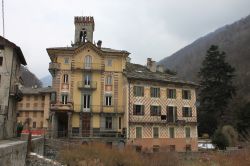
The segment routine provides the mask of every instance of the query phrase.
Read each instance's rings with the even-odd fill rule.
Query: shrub
[[[215,144],[218,148],[223,150],[226,149],[227,146],[229,146],[229,143],[227,137],[222,133],[220,129],[217,129],[215,132],[215,133],[212,138],[212,143]]]
[[[238,134],[235,129],[231,126],[230,125],[226,125],[222,127],[221,131],[226,138],[227,138],[229,146],[237,146],[238,140]]]

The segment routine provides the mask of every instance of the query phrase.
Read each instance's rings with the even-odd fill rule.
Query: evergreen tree
[[[234,73],[235,69],[226,62],[225,61],[225,52],[219,52],[218,46],[212,45],[208,50],[199,73],[200,82],[199,97],[200,103],[199,110],[200,112],[198,120],[199,122],[199,133],[208,133],[210,136],[214,132],[219,124],[223,123],[226,109],[229,102],[235,94],[235,88],[233,84]],[[211,127],[208,132],[208,126],[212,126]]]

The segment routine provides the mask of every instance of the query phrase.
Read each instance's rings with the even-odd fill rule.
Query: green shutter
[[[176,89],[173,89],[173,96],[175,100],[176,98]]]

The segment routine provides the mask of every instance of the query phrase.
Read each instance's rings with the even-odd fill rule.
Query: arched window
[[[85,64],[85,68],[91,68],[92,62],[92,57],[90,55],[86,55],[88,56],[85,56],[85,61],[84,59]]]

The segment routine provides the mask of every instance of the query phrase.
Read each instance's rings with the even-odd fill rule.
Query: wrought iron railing
[[[82,105],[74,105],[74,111],[79,112],[84,112],[99,113],[124,113],[124,106],[112,106],[96,105],[88,105],[90,106]]]
[[[77,81],[78,88],[81,89],[96,89],[97,87],[97,82],[95,81],[87,81],[89,82],[85,81],[79,81],[78,83]]]
[[[104,64],[98,63],[88,63],[76,62],[72,62],[71,67],[73,70],[78,70],[76,69],[85,70],[103,70],[104,68]]]

